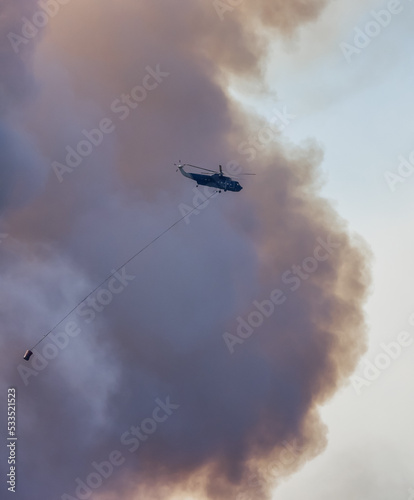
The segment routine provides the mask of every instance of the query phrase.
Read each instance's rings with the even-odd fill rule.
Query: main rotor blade
[[[196,166],[191,164],[186,164],[182,166],[188,166],[198,169],[210,172],[217,173],[219,172],[212,170],[201,167]]]

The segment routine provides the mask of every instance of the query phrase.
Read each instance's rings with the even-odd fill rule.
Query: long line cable
[[[194,207],[187,213],[175,222],[156,237],[132,256],[129,259],[116,269],[108,276],[75,306],[57,323],[31,348],[31,352],[34,349],[51,333],[61,324],[86,300],[110,279],[110,278],[133,260],[169,231],[192,213],[198,208],[215,195],[218,191],[214,191],[211,195],[206,198],[203,202],[199,204]]]

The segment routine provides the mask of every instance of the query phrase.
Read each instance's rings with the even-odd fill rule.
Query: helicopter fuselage
[[[214,188],[225,191],[229,191],[238,192],[242,190],[242,186],[236,181],[228,177],[221,174],[206,175],[202,174],[197,174],[186,172],[183,167],[179,167],[180,172],[185,176],[195,181],[198,185],[202,185]]]

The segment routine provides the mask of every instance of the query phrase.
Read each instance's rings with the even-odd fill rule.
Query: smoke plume
[[[316,145],[296,146],[284,142],[282,133],[274,128],[272,139],[264,141],[266,125],[262,119],[245,111],[231,97],[231,82],[244,81],[262,89],[269,47],[273,39],[293,40],[300,28],[316,20],[327,2],[318,0],[202,1],[73,0],[60,4],[47,23],[15,53],[7,33],[21,34],[24,17],[31,22],[40,5],[16,0],[2,7],[1,26],[2,89],[5,100],[1,117],[2,182],[0,187],[1,233],[9,235],[1,240],[2,314],[2,396],[9,385],[18,388],[18,498],[146,499],[268,499],[277,482],[323,451],[327,432],[317,409],[346,383],[365,348],[363,307],[369,281],[367,249],[319,192],[322,151]],[[102,280],[183,214],[183,208],[202,204],[204,191],[174,171],[173,162],[180,160],[213,169],[222,164],[230,171],[253,171],[258,175],[241,181],[245,188],[239,193],[224,193],[212,198],[127,266],[111,292],[101,293],[101,305],[84,304],[37,347],[31,363],[21,360],[22,355]]]

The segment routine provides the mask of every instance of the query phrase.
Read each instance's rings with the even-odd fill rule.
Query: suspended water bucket
[[[33,354],[34,353],[30,350],[28,350],[25,352],[24,359],[24,360],[28,361]]]

